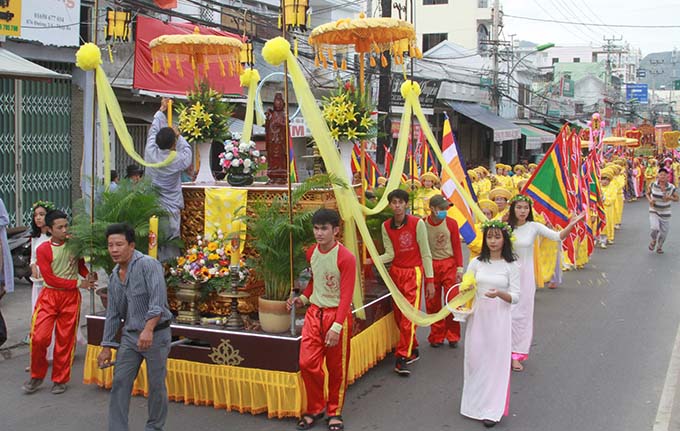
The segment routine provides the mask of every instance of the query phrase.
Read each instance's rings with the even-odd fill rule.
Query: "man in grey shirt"
[[[172,150],[176,150],[177,154],[175,159],[167,166],[159,168],[148,167],[146,172],[154,186],[160,191],[160,202],[164,209],[168,211],[169,226],[166,231],[169,239],[180,238],[180,212],[184,207],[184,203],[181,184],[181,174],[192,164],[192,151],[187,141],[173,129],[168,126],[166,114],[168,99],[163,98],[160,109],[156,113],[147,137],[147,141],[144,156],[145,161],[149,163],[158,163],[164,161]],[[179,255],[179,249],[170,249],[163,247],[159,252],[159,260],[164,260]]]
[[[98,365],[103,368],[111,365],[112,347],[117,350],[109,409],[109,431],[127,431],[129,407],[133,384],[143,360],[145,358],[148,377],[148,419],[144,430],[162,430],[167,416],[168,400],[165,381],[167,358],[170,350],[171,336],[170,322],[172,315],[168,307],[166,286],[162,266],[158,261],[135,250],[135,230],[127,224],[114,224],[107,227],[106,233],[109,254],[116,265],[110,277],[108,287],[108,300],[101,352],[98,357]],[[122,323],[122,332],[120,344],[115,340]]]

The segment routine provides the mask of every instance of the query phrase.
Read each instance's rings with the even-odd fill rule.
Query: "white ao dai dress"
[[[484,263],[476,258],[469,263],[468,271],[474,273],[477,285],[477,290],[472,315],[467,318],[465,337],[464,364],[464,383],[461,404],[461,414],[477,420],[490,420],[498,422],[506,411],[509,399],[511,340],[511,304],[500,298],[489,298],[484,295],[492,289],[509,293],[514,304],[520,297],[520,269],[517,262],[508,263],[504,260],[492,260]]]
[[[518,261],[520,269],[520,300],[512,306],[512,359],[527,360],[532,340],[533,330],[534,303],[536,287],[534,268],[534,243],[538,235],[554,241],[560,241],[559,232],[550,229],[542,224],[535,222],[527,222],[523,225],[516,227],[513,232],[514,237],[513,248],[518,257]]]

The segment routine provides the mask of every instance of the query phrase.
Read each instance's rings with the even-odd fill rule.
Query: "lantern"
[[[123,41],[130,41],[130,31],[131,13],[128,11],[110,9],[112,8],[107,8],[106,40]]]
[[[285,14],[285,20],[279,15],[279,28],[282,28],[282,21],[285,21],[286,28],[288,30],[299,30],[303,32],[307,31],[310,23],[311,14],[309,12],[309,0],[282,0],[283,5],[282,9]]]

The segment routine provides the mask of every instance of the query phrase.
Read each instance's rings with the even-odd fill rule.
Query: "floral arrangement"
[[[260,151],[256,149],[256,145],[253,141],[247,142],[240,142],[238,138],[231,140],[224,141],[224,152],[219,154],[220,164],[227,173],[238,174],[253,174],[259,170],[261,164],[266,163],[266,158],[260,154]]]
[[[208,237],[197,236],[197,241],[195,245],[188,247],[185,254],[177,258],[175,262],[170,262],[169,275],[169,284],[176,282],[196,282],[205,283],[206,292],[213,291],[217,292],[231,288],[231,242],[221,230],[217,231]],[[239,265],[238,274],[239,286],[243,286],[249,274],[249,270],[244,259],[239,259]]]
[[[179,104],[179,130],[189,142],[205,142],[222,141],[229,136],[229,121],[234,109],[233,105],[222,100],[222,95],[210,87],[206,80],[197,84],[193,91],[187,95],[188,104]]]
[[[514,202],[520,201],[529,203],[530,207],[533,203],[533,200],[529,197],[525,195],[519,194],[517,194],[509,200],[510,205]]]
[[[507,232],[509,236],[512,236],[512,229],[509,224],[500,220],[488,220],[483,222],[481,226],[484,231],[491,229],[499,229]]]
[[[369,93],[361,94],[352,81],[348,81],[341,85],[328,97],[323,97],[322,108],[323,116],[327,123],[332,137],[337,141],[352,141],[364,139],[369,139],[375,136],[377,132],[376,121],[370,117],[375,109],[370,100]]]

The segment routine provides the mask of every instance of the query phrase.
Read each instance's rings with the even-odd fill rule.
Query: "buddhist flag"
[[[457,146],[454,140],[448,116],[444,122],[443,130],[442,151],[444,159],[455,176],[455,178],[451,178],[444,170],[442,177],[442,192],[449,200],[453,205],[449,211],[449,216],[455,219],[459,227],[460,233],[467,245],[476,239],[477,233],[474,224],[472,212],[462,194],[461,190],[469,193],[467,180],[462,159]]]
[[[361,151],[358,145],[354,144],[351,156],[351,169],[353,174],[355,174],[361,171],[361,163],[360,159]]]
[[[294,155],[293,144],[292,138],[289,138],[289,149],[290,171],[290,183],[294,183],[298,182],[298,175],[297,168]]]
[[[434,156],[425,137],[421,127],[421,135],[420,139],[423,144],[423,152],[422,159],[421,174],[428,172],[431,172],[438,176],[439,174],[437,167],[434,160]]]
[[[393,157],[388,147],[389,146],[384,145],[385,157],[385,173],[387,177],[389,177],[391,170],[393,162]]]

